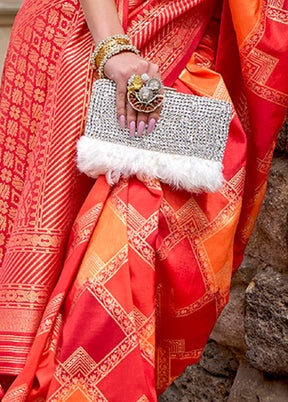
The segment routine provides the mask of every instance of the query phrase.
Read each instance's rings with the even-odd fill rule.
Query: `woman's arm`
[[[135,129],[140,137],[148,123],[148,132],[152,132],[156,122],[159,118],[160,108],[154,112],[149,114],[143,113],[138,113],[128,104],[126,105],[127,80],[134,74],[142,75],[146,73],[151,77],[161,78],[158,66],[131,52],[124,52],[110,58],[107,62],[104,68],[104,72],[107,77],[115,81],[117,86],[117,93],[116,102],[118,118],[123,129],[126,121],[130,131],[130,135],[135,136]],[[101,41],[107,37],[116,34],[123,34],[124,32],[120,22],[114,0],[80,0],[87,23],[96,45]]]
[[[107,37],[116,34],[123,34],[124,32],[119,19],[117,12],[116,6],[114,0],[80,0],[81,5],[90,31],[96,44],[96,45],[101,41]]]

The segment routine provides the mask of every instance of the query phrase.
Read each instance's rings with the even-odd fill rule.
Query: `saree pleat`
[[[237,1],[230,0],[229,2],[224,2],[223,15],[222,36],[220,32],[219,47],[223,48],[223,52],[219,52],[219,62],[216,66],[217,70],[222,74],[247,137],[247,170],[243,203],[240,219],[235,238],[233,272],[235,272],[242,260],[244,251],[256,221],[259,210],[265,194],[269,171],[278,134],[285,121],[288,102],[288,80],[284,73],[287,68],[287,61],[288,43],[283,39],[287,32],[287,1],[280,0],[275,1],[265,0],[253,3],[247,2],[244,7]],[[227,68],[227,61],[225,57],[234,48],[235,60],[231,60],[233,68]],[[232,22],[236,33],[231,32]]]
[[[244,3],[244,12],[237,14],[238,1],[224,1],[223,8],[214,1],[177,1],[117,2],[123,24],[144,55],[160,65],[164,82],[183,92],[233,101],[234,109],[223,164],[224,183],[221,191],[211,194],[190,194],[173,190],[157,181],[122,180],[111,190],[102,176],[94,183],[77,173],[75,166],[75,143],[83,132],[93,76],[89,63],[93,43],[77,1],[31,2],[26,0],[16,20],[4,72],[0,106],[4,145],[2,155],[3,239],[11,233],[0,275],[0,374],[19,374],[3,400],[86,400],[121,401],[124,393],[127,401],[153,401],[188,365],[198,361],[215,322],[228,300],[231,275],[239,265],[263,198],[277,133],[285,117],[287,105],[288,80],[284,73],[287,69],[287,50],[282,39],[287,31],[287,3],[281,0]],[[28,52],[27,42],[32,39],[33,45]],[[19,72],[25,64],[25,75]],[[16,167],[21,158],[21,170]]]
[[[92,39],[77,0],[63,1],[34,1],[26,0],[16,18],[3,73],[3,83],[1,91],[1,137],[3,141],[1,185],[2,203],[1,244],[0,301],[0,373],[17,374],[24,364],[49,297],[62,267],[68,235],[78,210],[91,186],[91,181],[78,174],[75,164],[75,143],[83,131],[91,89],[93,73],[89,61],[93,46]],[[151,22],[147,12],[142,19],[137,14],[131,19],[132,35],[137,44],[141,39],[141,24],[157,24],[157,32],[149,31],[147,35],[160,41],[164,66],[174,66],[173,54],[178,45],[164,24],[172,6],[176,23],[169,17],[169,27],[176,30],[177,36],[184,37],[191,27],[190,45],[196,47],[198,31],[205,29],[209,16],[200,21],[193,21],[182,27],[183,17],[195,5],[186,1],[175,10],[172,2],[149,1],[149,10],[155,11],[156,19]],[[120,4],[123,9],[123,19],[128,21],[128,11],[127,2]],[[150,42],[139,44],[148,58]]]

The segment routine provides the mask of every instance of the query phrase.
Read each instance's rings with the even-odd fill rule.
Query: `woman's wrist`
[[[131,52],[137,55],[141,54],[140,53],[136,47],[132,45],[124,45],[116,49],[112,50],[108,53],[106,53],[100,64],[98,71],[100,78],[104,78],[105,77],[104,70],[105,65],[108,60],[112,57],[124,52]]]
[[[118,35],[113,35],[106,38],[99,43],[96,47],[91,57],[91,61],[94,69],[98,69],[98,73],[100,78],[104,78],[105,74],[104,73],[104,68],[106,63],[110,58],[123,52],[131,52],[139,55],[139,51],[136,47],[132,45],[130,38],[126,35],[122,35],[116,34]]]
[[[95,49],[91,57],[91,61],[94,68],[95,69],[99,69],[100,66],[102,61],[106,55],[107,54],[120,46],[127,45],[131,45],[131,41],[129,37],[127,35],[117,34],[116,35],[112,35],[107,37],[100,42],[98,44],[95,48]]]
[[[114,35],[107,37],[98,44],[95,49],[92,57],[96,58],[95,59],[94,68],[99,68],[102,61],[106,54],[108,53],[119,46],[126,45],[131,45],[131,39],[126,35],[116,34],[118,35]]]

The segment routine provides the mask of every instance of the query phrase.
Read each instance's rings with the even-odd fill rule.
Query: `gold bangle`
[[[130,45],[118,45],[116,48],[116,46],[108,53],[106,53],[102,60],[98,70],[98,73],[100,78],[104,78],[105,76],[104,71],[104,67],[107,61],[113,56],[123,52],[132,52],[138,55],[140,54],[139,50],[134,46],[129,44]]]
[[[98,69],[101,63],[98,58],[98,67],[96,63],[96,57],[97,59],[99,53],[103,47],[104,46],[110,42],[115,44],[113,45],[116,46],[118,40],[122,44],[131,44],[131,40],[130,40],[129,36],[122,34],[117,34],[108,37],[101,41],[96,47],[94,51],[91,56],[91,62],[94,68],[94,69]],[[105,54],[101,57],[101,61],[102,60]]]
[[[132,42],[125,40],[127,39],[115,38],[117,39],[113,39],[103,45],[97,55],[95,59],[95,63],[98,69],[101,64],[102,61],[106,54],[113,50],[115,48],[122,45],[130,45],[131,43]]]

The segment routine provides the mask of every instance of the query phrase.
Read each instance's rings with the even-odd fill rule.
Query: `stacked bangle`
[[[125,51],[132,52],[139,55],[139,51],[136,47],[132,45],[130,38],[126,35],[118,34],[109,37],[100,42],[95,49],[91,57],[91,62],[94,68],[99,70],[98,71],[100,78],[104,78],[104,67],[109,58],[120,53]]]
[[[114,49],[109,52],[105,54],[98,69],[98,71],[100,78],[104,78],[104,67],[109,58],[122,52],[129,51],[127,52],[132,52],[138,55],[139,55],[139,51],[138,50],[135,46],[131,45],[123,45],[121,46],[115,47]]]
[[[119,38],[119,39],[116,40],[116,39],[109,41],[103,44],[103,45],[98,52],[98,53],[95,59],[95,64],[99,69],[99,67],[104,56],[116,47],[118,46],[129,45],[131,44],[131,42],[124,39]]]

